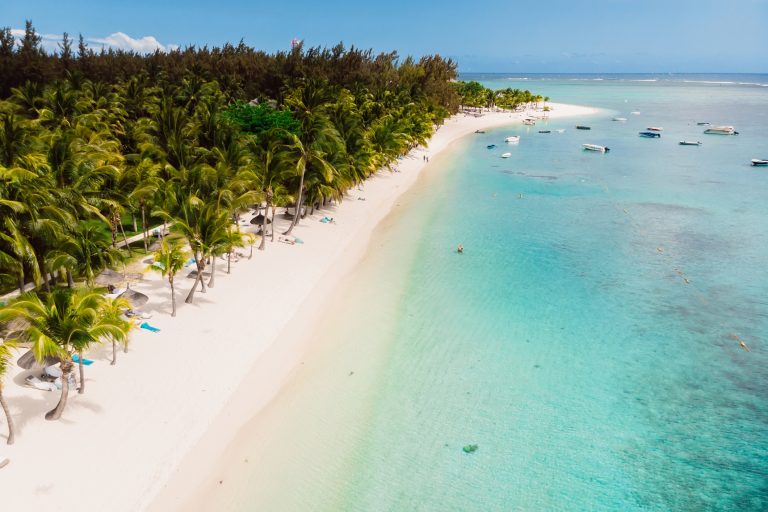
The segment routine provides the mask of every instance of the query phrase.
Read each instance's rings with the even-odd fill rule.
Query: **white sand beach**
[[[239,429],[274,398],[313,342],[305,333],[326,310],[325,291],[335,288],[366,252],[374,228],[397,204],[398,198],[414,184],[428,164],[423,157],[433,157],[473,131],[521,122],[528,112],[453,116],[435,133],[428,147],[415,150],[397,164],[397,172],[382,171],[357,190],[351,190],[343,203],[305,217],[292,233],[305,243],[293,245],[276,242],[290,221],[278,214],[275,241],[248,259],[249,248],[227,275],[225,260],[217,260],[215,286],[203,294],[198,291],[192,306],[182,302],[194,280],[185,277],[191,267],[177,277],[177,318],[170,317],[169,283],[150,272],[130,287],[151,297],[142,310],[154,315],[147,321],[161,331],[134,330],[128,353],[119,352],[116,366],[110,366],[111,346],[104,345],[86,355],[95,362],[86,368],[87,389],[83,395],[72,392],[61,421],[47,422],[42,416],[58,402],[59,394],[24,387],[24,379],[33,372],[14,367],[6,381],[5,392],[17,429],[15,445],[5,446],[6,425],[0,421],[0,462],[5,456],[11,462],[0,470],[0,489],[4,510],[69,510],[98,511],[183,510],[191,490],[199,487]],[[593,115],[596,109],[553,103],[549,119]],[[334,218],[332,223],[319,222],[324,215]],[[254,227],[244,221],[243,230],[252,231]]]

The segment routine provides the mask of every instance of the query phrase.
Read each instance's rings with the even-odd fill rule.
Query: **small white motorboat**
[[[733,135],[738,134],[733,126],[716,126],[708,128],[703,132],[706,134]]]
[[[630,113],[630,114],[635,115],[639,115],[642,113],[639,111],[633,111],[631,112]]]
[[[555,132],[560,133],[564,133],[565,131],[565,129],[556,129]]]
[[[681,141],[680,140],[679,145],[694,146],[700,146],[702,143],[699,141]]]
[[[751,161],[751,165],[754,166],[768,166],[768,159],[752,159]]]
[[[509,136],[505,138],[505,142],[510,143],[518,143],[520,139],[520,136],[516,135],[514,136]]]
[[[535,125],[535,120],[531,118],[527,118],[523,120],[523,124],[526,125]]]
[[[663,130],[663,128],[661,127],[647,127],[647,130],[657,132],[662,132]]]
[[[614,121],[625,122],[627,121],[627,118],[623,117],[615,117],[611,119]]]
[[[594,144],[583,144],[583,148],[586,150],[597,152],[605,153],[610,151],[611,150],[607,147],[603,146]]]
[[[501,158],[507,158],[511,157],[512,153],[508,152],[501,154]]]

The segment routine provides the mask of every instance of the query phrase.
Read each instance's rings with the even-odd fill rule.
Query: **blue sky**
[[[1,0],[0,5],[0,25],[22,30],[26,19],[31,19],[39,32],[46,35],[50,46],[64,30],[75,36],[80,32],[96,47],[107,45],[141,50],[191,45],[219,45],[244,39],[247,44],[269,51],[288,48],[294,36],[311,45],[331,46],[339,42],[380,51],[397,50],[402,56],[435,53],[454,58],[466,72],[768,72],[768,0],[544,0],[524,1],[389,0],[384,2],[301,0],[264,2],[259,0],[221,0],[214,2],[166,0]]]

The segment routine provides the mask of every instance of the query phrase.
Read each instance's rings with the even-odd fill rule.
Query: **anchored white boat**
[[[501,154],[501,158],[507,158],[511,157],[512,153],[508,152]]]
[[[663,128],[661,127],[647,127],[647,130],[652,131],[658,132],[662,132],[663,130]]]
[[[523,120],[523,124],[526,125],[535,125],[535,120],[531,118],[527,118]]]
[[[729,135],[733,135],[738,134],[733,126],[716,126],[708,128],[703,132],[706,134],[714,134]]]
[[[627,121],[627,118],[623,117],[615,117],[611,119],[614,121],[625,122]]]
[[[607,147],[599,145],[593,144],[583,144],[583,148],[586,150],[604,153],[608,152],[610,149]]]
[[[751,165],[754,166],[768,166],[768,159],[752,159],[751,161]]]
[[[700,146],[702,143],[699,141],[680,141],[679,144],[680,145],[696,146]]]
[[[520,136],[516,135],[517,136],[509,136],[505,138],[505,142],[510,143],[518,143],[520,139]]]

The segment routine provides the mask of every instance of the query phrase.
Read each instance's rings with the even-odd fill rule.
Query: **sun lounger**
[[[83,365],[88,366],[90,366],[95,361],[84,358],[83,359]],[[72,357],[72,359],[75,363],[79,363],[79,356],[75,353]]]
[[[0,468],[2,468],[8,465],[10,461],[10,459],[2,455],[0,455]]]
[[[52,382],[47,382],[42,380],[35,376],[31,375],[25,379],[26,385],[33,388],[46,391],[55,391],[59,388]]]
[[[143,320],[152,318],[152,314],[140,311],[138,310],[130,309],[125,312],[125,316],[129,318],[134,318],[143,319]]]
[[[140,325],[140,328],[147,330],[148,330],[155,333],[160,332],[160,329],[153,326],[152,326],[146,322],[145,322]]]

